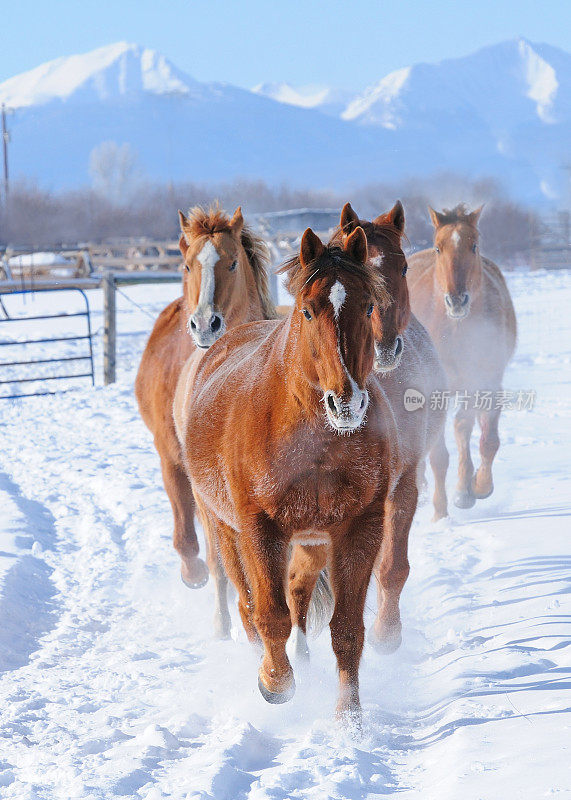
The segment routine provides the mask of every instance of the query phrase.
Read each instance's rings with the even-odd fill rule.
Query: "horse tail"
[[[307,630],[313,638],[316,638],[330,622],[334,608],[334,595],[329,578],[327,569],[323,569],[320,573],[313,591],[308,610],[307,619]]]

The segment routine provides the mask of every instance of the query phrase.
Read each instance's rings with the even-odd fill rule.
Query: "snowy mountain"
[[[154,51],[123,42],[119,42],[93,51],[84,55],[76,55],[54,60],[13,78],[0,85],[0,101],[15,109],[45,104],[57,100],[106,101],[143,92],[159,95],[173,94],[183,96],[188,95],[197,82],[179,71],[162,56]]]
[[[295,87],[285,82],[277,83],[262,83],[252,88],[253,92],[270,98],[279,102],[303,108],[311,108],[335,116],[340,116],[351,99],[351,92],[324,86],[310,85]]]
[[[103,141],[128,143],[138,158],[141,170],[150,180],[218,182],[243,177],[299,186],[345,190],[366,183],[428,176],[446,171],[473,177],[494,176],[520,201],[531,203],[556,202],[565,192],[564,164],[569,160],[568,143],[571,139],[571,54],[546,45],[536,45],[522,39],[488,47],[466,57],[433,64],[418,64],[395,71],[355,96],[327,87],[293,87],[288,84],[259,84],[252,92],[227,84],[198,82],[154,51],[121,42],[84,54],[57,59],[0,84],[0,101],[16,111],[8,120],[11,131],[10,162],[12,177],[30,177],[55,190],[88,184],[90,152]]]

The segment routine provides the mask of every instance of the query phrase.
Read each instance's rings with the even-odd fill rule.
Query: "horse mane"
[[[457,223],[466,222],[471,223],[472,221],[470,218],[473,212],[469,212],[464,202],[460,202],[452,209],[445,208],[438,214],[442,221],[441,225],[453,224]]]
[[[405,255],[402,252],[401,241],[403,238],[408,242],[406,235],[390,222],[377,220],[373,222],[359,219],[359,226],[364,230],[368,242],[374,244],[376,239],[380,237],[387,239],[390,245],[395,248],[394,255]],[[342,242],[344,233],[342,226],[338,225],[333,232],[330,242],[338,244]]]
[[[268,277],[268,268],[271,258],[269,247],[264,240],[253,232],[249,227],[245,225],[242,230],[241,237],[241,241],[252,269],[255,282],[265,319],[276,319],[278,316],[274,302],[271,295]]]
[[[188,221],[188,232],[193,238],[197,238],[201,236],[208,236],[218,233],[224,232],[231,233],[230,218],[222,208],[216,203],[207,209],[199,205],[190,208],[187,215]]]
[[[278,273],[287,273],[287,279],[286,288],[295,298],[305,286],[311,286],[317,279],[329,276],[338,277],[340,273],[347,273],[355,275],[363,279],[368,288],[383,308],[387,308],[391,302],[391,298],[386,288],[385,280],[376,268],[368,263],[362,263],[349,259],[340,245],[332,241],[326,245],[323,253],[307,265],[303,265],[298,254],[289,259],[279,268]]]
[[[270,262],[270,251],[264,240],[253,232],[249,227],[244,225],[241,234],[241,242],[243,246],[253,273],[254,280],[261,304],[265,319],[275,319],[278,315],[270,292],[267,268]],[[199,205],[192,207],[188,213],[188,232],[193,237],[210,236],[216,233],[232,233],[231,220],[227,213],[216,203],[207,209]]]

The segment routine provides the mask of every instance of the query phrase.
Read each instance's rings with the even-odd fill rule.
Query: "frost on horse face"
[[[333,285],[330,290],[329,299],[333,306],[335,319],[337,320],[346,297],[346,292],[345,288],[341,282],[338,279]]]

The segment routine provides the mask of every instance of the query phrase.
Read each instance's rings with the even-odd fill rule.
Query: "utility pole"
[[[1,111],[2,127],[3,153],[4,179],[4,200],[6,208],[8,204],[9,184],[8,157],[8,144],[10,140],[10,136],[7,129],[6,116],[7,112],[11,109],[7,109],[4,103],[2,103]]]

